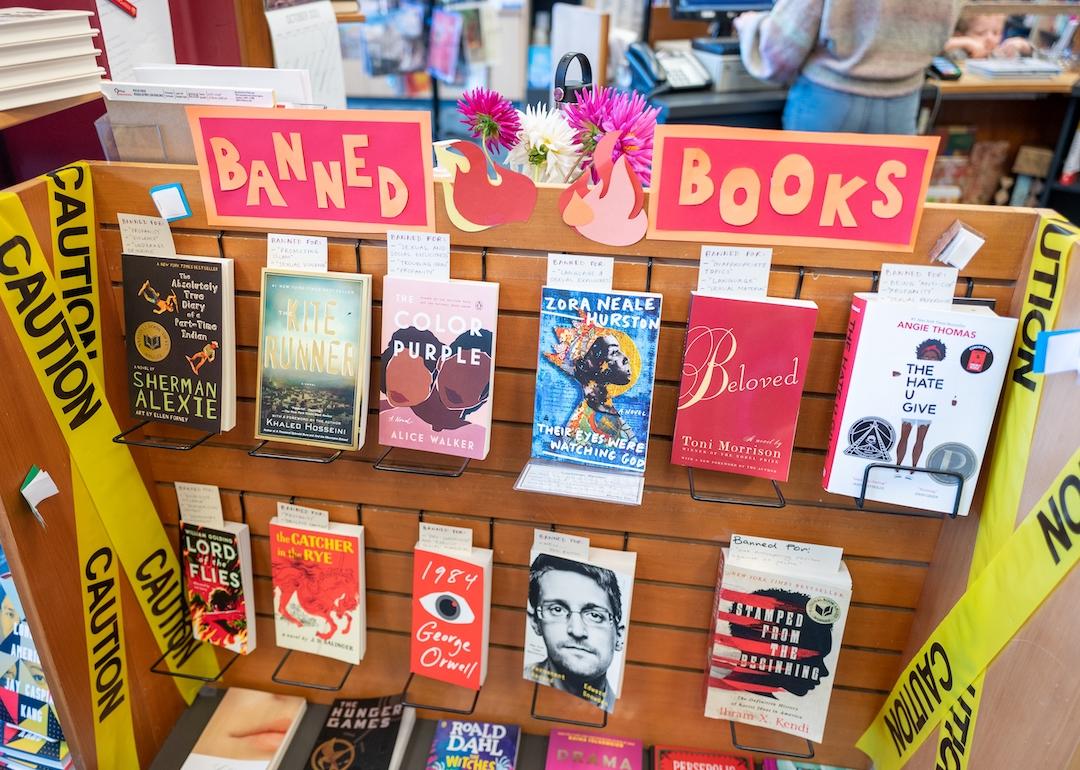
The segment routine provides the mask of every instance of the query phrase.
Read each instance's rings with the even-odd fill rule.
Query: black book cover
[[[390,765],[401,723],[404,708],[401,695],[362,699],[335,699],[313,749],[305,770],[385,770]]]
[[[176,424],[211,432],[220,432],[224,377],[222,263],[190,260],[180,257],[158,257],[123,255],[124,304],[131,415],[136,418]]]

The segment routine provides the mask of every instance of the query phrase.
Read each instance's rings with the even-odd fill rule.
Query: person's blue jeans
[[[862,96],[839,91],[820,85],[800,76],[789,90],[783,116],[783,127],[788,130],[842,132],[876,134],[915,134],[920,95],[918,90],[906,95],[885,98]]]

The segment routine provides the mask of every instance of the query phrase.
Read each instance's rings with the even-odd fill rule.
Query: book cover
[[[0,747],[0,756],[9,758],[19,763],[51,768],[67,768],[73,763],[66,740],[50,740],[9,727],[4,730],[2,747]]]
[[[643,770],[643,745],[641,741],[609,735],[556,729],[550,732],[545,766],[545,770],[592,770],[599,767],[608,770]]]
[[[233,261],[213,258],[126,256],[122,256],[125,323],[131,417],[158,421],[216,433],[231,429],[235,424],[235,355],[232,278]]]
[[[521,729],[516,725],[456,720],[439,720],[436,726],[428,759],[426,770],[515,770]]]
[[[574,695],[607,712],[612,712],[621,693],[636,559],[636,553],[590,548],[588,561],[581,561],[535,549],[531,550],[523,675],[525,679]]]
[[[463,26],[462,16],[455,12],[436,8],[432,13],[429,38],[428,71],[433,77],[448,83],[456,82],[458,74],[458,65],[461,54],[461,46]]]
[[[802,565],[781,558],[729,559],[729,549],[723,549],[714,604],[714,627],[708,654],[705,716],[764,727],[818,742],[822,740],[851,594],[851,582],[845,565],[838,558],[833,572],[808,570]]]
[[[838,766],[826,765],[800,760],[796,760],[765,758],[763,761],[762,770],[850,770]]]
[[[271,566],[274,601],[275,640],[278,647],[321,655],[353,664],[359,663],[366,649],[366,627],[364,571],[364,532],[361,526],[333,522],[327,530],[282,524],[275,516],[269,523]]]
[[[653,747],[653,770],[756,770],[751,756],[728,752],[720,753],[687,748],[672,747],[659,745]]]
[[[276,694],[232,686],[224,694],[180,770],[274,770],[278,768],[306,709],[306,701],[301,697]]]
[[[416,719],[414,709],[403,706],[401,694],[367,699],[336,699],[331,706],[304,770],[397,770]]]
[[[985,307],[959,306],[937,308],[889,302],[868,294],[854,296],[834,410],[830,442],[824,466],[824,488],[829,492],[858,496],[868,463],[894,464],[908,468],[959,473],[964,479],[958,514],[968,514],[1006,371],[1017,320],[996,316]],[[885,468],[871,471],[866,491],[867,499],[941,512],[951,512],[957,495],[957,478],[943,474]]]
[[[411,639],[410,644],[410,672],[440,681],[476,690],[483,685],[486,675],[487,651],[490,620],[490,579],[493,555],[491,550],[474,548],[470,560],[417,546],[414,551]]]
[[[659,294],[628,292],[596,292],[544,287],[542,292],[532,448],[533,458],[569,462],[596,467],[643,473],[645,469],[662,298]]]
[[[342,449],[357,449],[361,445],[366,421],[366,391],[370,368],[370,276],[344,273],[305,273],[263,268],[255,438]]]
[[[787,481],[817,312],[812,302],[758,300],[709,296],[692,293],[676,412],[671,463],[704,469],[759,477]]]
[[[225,531],[181,522],[181,547],[184,563],[186,594],[195,638],[244,654],[255,649],[254,601],[248,528],[246,524],[225,521]]]
[[[448,282],[430,281],[387,276],[383,285],[382,326],[381,397],[379,419],[379,442],[384,445],[477,459],[486,458],[490,439],[499,284],[487,282],[454,280]]]

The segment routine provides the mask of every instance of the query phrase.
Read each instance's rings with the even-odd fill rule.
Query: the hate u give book
[[[499,283],[461,280],[433,281],[387,276],[383,283],[381,386],[379,441],[384,445],[483,460],[488,454],[490,438]]]
[[[837,390],[830,442],[824,466],[824,488],[831,493],[858,496],[867,466],[873,462],[901,467],[870,469],[865,498],[950,514],[956,501],[958,480],[954,473],[963,478],[958,514],[968,514],[1008,364],[1017,321],[980,306],[949,305],[941,307],[894,302],[861,292],[854,295]]]
[[[696,292],[692,294],[677,406],[671,461],[675,464],[716,471],[761,477],[779,481],[787,480],[817,312],[815,302],[790,299],[717,297]]]

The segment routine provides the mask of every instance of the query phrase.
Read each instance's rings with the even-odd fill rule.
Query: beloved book
[[[866,489],[866,499],[948,513],[956,502],[958,479],[940,472],[958,473],[964,480],[958,513],[968,514],[1011,351],[1017,320],[997,316],[989,308],[977,306],[930,307],[891,302],[863,292],[854,296],[838,383],[830,441],[824,465],[824,489],[834,493],[859,496],[866,467],[873,462],[902,467],[871,470]]]
[[[520,739],[520,728],[516,725],[455,720],[439,720],[436,726],[425,770],[515,770]]]
[[[753,759],[748,755],[729,752],[720,753],[694,749],[658,745],[653,747],[653,770],[755,770]]]
[[[293,526],[275,517],[270,520],[269,529],[274,606],[275,638],[276,646],[325,656],[356,665],[363,658],[366,647],[366,619],[364,551],[364,528],[358,525],[331,522],[328,529]]]
[[[379,416],[379,440],[382,445],[480,459],[487,457],[490,439],[499,284],[487,282],[456,280],[442,282],[387,276],[383,284],[382,323],[381,398]]]
[[[487,672],[493,554],[491,549],[472,548],[470,555],[446,552],[417,544],[414,553],[411,638],[410,643],[410,671],[432,679],[476,690],[484,684]]]
[[[306,710],[306,702],[302,697],[282,695],[236,687],[227,689],[180,770],[275,770],[281,766],[281,762]]]
[[[851,580],[839,548],[732,535],[731,549],[723,549],[714,604],[714,623],[707,664],[705,716],[755,725],[821,742],[852,591]]]
[[[370,375],[370,328],[371,280],[369,275],[342,273],[307,273],[265,268],[262,273],[262,291],[255,438],[341,449],[358,449],[364,441],[367,412],[367,388]]]
[[[602,468],[643,473],[645,469],[662,298],[659,294],[628,292],[596,292],[544,287],[542,291],[532,447],[533,458],[570,462]]]
[[[594,770],[601,767],[610,770],[643,770],[643,745],[641,741],[603,734],[579,732],[562,729],[557,729],[550,732],[545,766],[545,770]]]
[[[361,770],[399,770],[416,720],[414,709],[403,705],[401,695],[362,699],[336,699],[332,704],[304,769]]]
[[[671,463],[702,469],[760,477],[780,481],[787,481],[817,312],[814,302],[766,298],[756,299],[711,296],[696,292],[692,293],[676,412]]]
[[[236,374],[233,260],[195,256],[155,257],[124,254],[122,260],[130,413],[137,419],[164,422],[210,432],[222,432],[234,428],[236,420]]]
[[[196,638],[246,655],[256,648],[256,628],[249,530],[247,524],[225,521],[223,530],[181,522],[181,547],[183,558],[187,601]]]
[[[572,559],[535,547],[531,550],[523,678],[576,696],[607,712],[612,712],[622,689],[636,558],[636,553],[589,547],[587,560]]]

